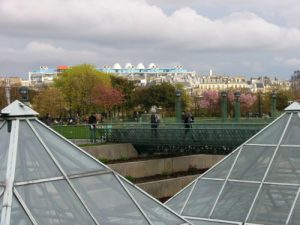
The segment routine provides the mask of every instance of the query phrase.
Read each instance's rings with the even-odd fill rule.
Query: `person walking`
[[[92,113],[88,119],[89,128],[90,132],[90,139],[91,143],[96,143],[96,125],[97,121],[96,114],[94,113]]]
[[[152,137],[153,135],[156,139],[157,137],[157,128],[159,124],[159,118],[155,111],[152,111],[150,120],[151,124],[151,129]]]
[[[186,112],[185,115],[184,119],[185,135],[186,136],[190,130],[191,127],[192,129],[192,124],[194,120],[194,118],[190,112]]]

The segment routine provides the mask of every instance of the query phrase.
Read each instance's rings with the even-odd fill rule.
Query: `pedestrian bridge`
[[[221,154],[227,154],[240,145],[268,124],[270,121],[264,120],[266,121],[255,122],[229,123],[193,123],[192,128],[186,129],[182,123],[180,124],[161,123],[157,129],[151,129],[150,124],[148,123],[115,123],[98,125],[96,134],[98,142],[119,143],[132,143],[137,150],[141,153],[198,153]],[[53,128],[64,136],[69,139],[79,139],[89,141],[90,135],[88,125],[68,126],[53,126]]]
[[[184,128],[184,124],[162,124],[156,129],[151,129],[149,124],[134,125],[130,124],[110,125],[102,126],[98,131],[101,136],[105,138],[105,141],[112,143],[132,143],[139,152],[156,153],[198,153],[221,154],[227,154],[240,145],[255,134],[268,124],[266,123],[252,123],[248,124],[242,123],[231,123],[209,124],[194,123],[191,128]]]

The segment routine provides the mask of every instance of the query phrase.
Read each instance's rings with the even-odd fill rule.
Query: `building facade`
[[[300,97],[300,70],[297,70],[293,72],[295,73],[291,76],[291,89],[293,93],[293,94],[298,100]]]
[[[46,66],[40,66],[40,68],[32,71],[28,73],[28,80],[30,85],[32,86],[47,85],[53,83],[54,78],[56,78],[58,74],[59,74],[65,70],[68,69],[68,66],[58,66],[55,68],[49,68]]]
[[[189,71],[181,66],[170,67],[160,68],[155,63],[150,63],[148,67],[146,67],[141,63],[134,67],[131,63],[127,63],[123,69],[120,64],[116,63],[112,67],[106,66],[99,70],[106,73],[110,73],[114,74],[133,80],[139,81],[141,85],[146,85],[150,83],[172,82],[172,81],[176,82],[176,80],[180,80],[180,82],[185,81],[184,77],[196,76],[194,71]]]
[[[212,91],[218,91],[232,89],[241,89],[248,88],[249,86],[246,77],[242,76],[236,76],[232,77],[228,76],[214,75],[210,74],[209,76],[199,76],[198,80],[196,81],[196,85],[194,88],[194,94],[199,95],[200,95],[205,91],[211,90]]]

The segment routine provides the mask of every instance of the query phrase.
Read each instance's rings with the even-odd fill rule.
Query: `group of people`
[[[185,136],[187,135],[190,129],[191,127],[192,129],[192,123],[194,122],[194,118],[191,112],[182,112],[181,120],[184,125],[185,131]],[[159,117],[156,112],[153,111],[151,114],[150,120],[151,128],[151,132],[154,137],[157,137],[157,129],[159,125],[160,121]]]

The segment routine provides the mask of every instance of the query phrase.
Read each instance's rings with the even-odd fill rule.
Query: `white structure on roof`
[[[150,69],[158,68],[156,64],[152,63],[150,63],[148,67]]]
[[[44,124],[36,118],[37,113],[20,102],[16,101],[1,111],[0,124],[0,215],[1,225],[162,225],[191,224],[185,220],[146,193],[66,139]]]
[[[131,63],[127,63],[125,66],[126,69],[129,69],[134,68],[132,64]]]
[[[139,69],[145,69],[145,66],[141,63],[139,63],[136,68]]]
[[[119,63],[115,63],[113,66],[113,69],[122,69],[122,68]]]

